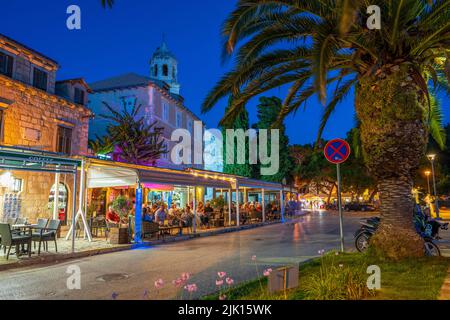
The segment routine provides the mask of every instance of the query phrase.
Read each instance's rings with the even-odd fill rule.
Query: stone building
[[[110,114],[104,103],[118,111],[124,108],[130,108],[135,105],[142,105],[139,116],[144,118],[148,124],[156,122],[156,127],[164,127],[163,138],[168,150],[171,151],[175,143],[170,141],[172,133],[175,129],[187,129],[193,137],[194,129],[194,121],[201,121],[191,110],[184,105],[184,100],[180,93],[180,85],[178,81],[178,66],[177,59],[169,50],[165,42],[153,54],[150,61],[149,76],[144,76],[133,73],[121,75],[106,79],[90,84],[93,91],[89,96],[88,106],[96,116],[90,121],[90,139],[94,140],[97,136],[102,138],[106,133],[106,128],[110,121],[101,118],[102,114]],[[171,162],[170,152],[157,161],[156,166],[175,169],[183,169],[187,167],[203,168],[203,165],[177,165]],[[194,157],[194,148],[192,144],[192,161]]]
[[[12,39],[0,34],[0,145],[33,149],[67,155],[87,155],[88,134],[89,120],[91,112],[86,106],[89,88],[83,79],[75,79],[64,81],[56,81],[56,73],[59,67],[58,63],[52,59]],[[0,171],[0,219],[5,217],[5,205],[12,205],[5,200],[15,199],[16,209],[16,215],[26,217],[32,222],[39,217],[51,218],[52,214],[52,195],[56,187],[54,174],[46,173],[37,173],[22,171]],[[66,177],[62,175],[59,186],[60,202],[59,211],[61,220],[64,224],[70,216],[70,189],[72,185],[71,176]]]

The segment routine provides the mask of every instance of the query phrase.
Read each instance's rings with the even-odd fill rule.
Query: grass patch
[[[439,297],[440,291],[450,265],[450,258],[430,258],[410,259],[399,261],[381,261],[364,254],[354,253],[338,254],[330,253],[320,258],[314,259],[300,265],[299,280],[299,288],[286,291],[286,296],[288,300],[394,300],[433,300]],[[225,292],[226,300],[285,300],[284,292],[273,294],[267,293],[267,278],[262,278],[241,284]],[[369,265],[378,265],[381,270],[381,290],[374,292],[366,290],[366,282],[369,275],[366,271]],[[219,299],[219,293],[203,297],[206,300],[215,300]],[[261,291],[260,280],[262,285],[263,291]]]

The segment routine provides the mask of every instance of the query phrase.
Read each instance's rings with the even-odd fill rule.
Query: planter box
[[[129,244],[128,228],[111,228],[109,232],[108,240],[110,244]]]

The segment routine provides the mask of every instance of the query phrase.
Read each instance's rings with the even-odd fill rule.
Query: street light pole
[[[433,185],[435,201],[435,205],[436,217],[438,219],[440,219],[439,208],[438,197],[436,185],[435,172],[434,162],[437,155],[431,154],[427,156],[431,163],[432,167]]]
[[[430,176],[431,172],[429,171],[425,171],[426,178],[427,178],[428,194],[431,195],[430,179]]]

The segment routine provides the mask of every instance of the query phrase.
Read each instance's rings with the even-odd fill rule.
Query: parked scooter
[[[439,240],[439,230],[448,230],[449,223],[442,224],[434,219],[424,222],[421,227],[416,224],[417,231],[423,238],[425,242],[424,249],[427,256],[440,256],[441,254],[440,250],[438,246],[435,242],[435,240]],[[370,238],[374,235],[378,228],[381,221],[381,219],[377,217],[374,217],[360,222],[361,226],[355,233],[355,246],[359,252],[363,252],[367,250],[369,246]]]

